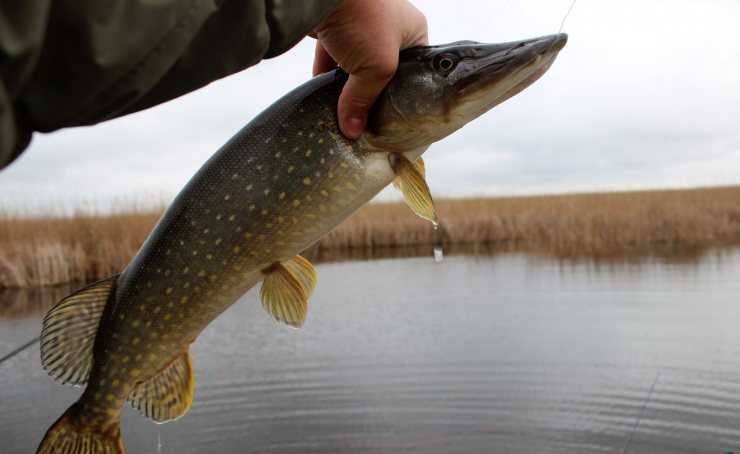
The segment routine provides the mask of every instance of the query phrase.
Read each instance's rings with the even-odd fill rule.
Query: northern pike
[[[347,76],[340,68],[318,76],[289,93],[252,120],[209,159],[175,198],[134,258],[122,272],[80,290],[57,303],[44,318],[41,339],[41,363],[52,377],[66,383],[87,386],[81,396],[49,429],[36,452],[80,454],[123,453],[119,420],[124,401],[158,423],[180,418],[189,409],[195,390],[189,347],[207,325],[261,280],[261,304],[277,320],[298,327],[304,322],[317,273],[300,254],[394,181],[414,213],[434,222],[436,217],[420,156],[430,146],[527,87],[545,73],[567,41],[565,33],[515,42],[488,45],[470,41],[402,50],[398,70],[373,107],[366,132],[355,142],[343,137],[337,126],[336,105]]]

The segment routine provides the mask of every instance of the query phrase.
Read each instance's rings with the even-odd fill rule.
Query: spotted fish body
[[[120,407],[131,391],[133,370],[137,378],[145,380],[172,361],[172,353],[187,347],[209,323],[264,277],[263,272],[274,263],[287,261],[311,245],[389,183],[395,177],[387,159],[350,142],[341,135],[332,116],[345,77],[337,73],[330,73],[313,80],[283,100],[242,130],[208,161],[176,199],[135,258],[119,278],[114,300],[99,332],[111,334],[101,338],[101,351],[111,352],[104,366],[94,370],[86,393],[114,394],[111,408]],[[367,174],[366,169],[377,167],[377,171]],[[118,387],[110,386],[118,378]]]
[[[414,101],[415,93],[406,91],[417,80],[418,87],[433,90],[436,78],[453,74],[438,59],[455,57],[462,72],[465,55],[480,68],[469,62],[468,73],[478,76],[491,58],[507,58],[519,43],[488,46],[468,42],[415,49],[402,56],[398,74],[376,106],[369,132],[355,142],[342,137],[336,122],[336,103],[347,77],[340,69],[324,74],[299,87],[259,115],[210,158],[175,199],[131,263],[122,273],[83,289],[58,303],[45,318],[42,334],[42,362],[51,375],[65,382],[88,385],[80,399],[51,427],[37,452],[123,453],[119,430],[119,414],[126,399],[148,417],[163,423],[187,412],[193,397],[194,384],[188,347],[208,324],[262,279],[262,302],[276,319],[300,326],[315,276],[309,263],[298,256],[396,178],[410,206],[420,215],[435,220],[421,164],[411,165],[429,145],[481,113],[471,114],[480,104],[495,105],[495,99],[459,98],[460,112],[450,108],[454,95],[445,94],[442,114],[434,98]],[[530,40],[530,55],[511,67],[514,71],[480,83],[479,95],[489,93],[506,82],[506,88],[496,95],[501,99],[535,80],[564,44],[564,35]],[[431,80],[424,71],[434,71]]]

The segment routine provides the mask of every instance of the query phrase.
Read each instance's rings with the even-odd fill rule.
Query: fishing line
[[[562,20],[558,33],[562,32],[566,21],[571,13],[577,1],[578,0],[573,0],[570,6]]]

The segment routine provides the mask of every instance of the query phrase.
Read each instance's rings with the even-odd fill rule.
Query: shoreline
[[[462,199],[441,199],[436,202],[440,219],[444,227],[442,239],[446,249],[465,248],[484,250],[533,253],[559,258],[601,258],[663,254],[695,254],[711,248],[740,246],[740,186],[714,188]],[[64,217],[0,217],[0,288],[31,288],[99,280],[124,269],[163,212],[159,210],[107,214],[81,214]],[[321,240],[315,254],[319,262],[372,257],[394,251],[401,256],[425,255],[412,250],[431,251],[438,238],[431,224],[417,217],[401,202],[368,204]]]

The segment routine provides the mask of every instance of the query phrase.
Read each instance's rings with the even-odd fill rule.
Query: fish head
[[[486,44],[470,41],[463,41],[442,45],[416,47],[401,51],[397,72],[375,104],[368,121],[367,140],[376,147],[399,152],[423,148],[447,136],[494,107],[520,92],[537,80],[547,71],[567,41],[567,34],[557,34],[526,40],[497,44]]]

